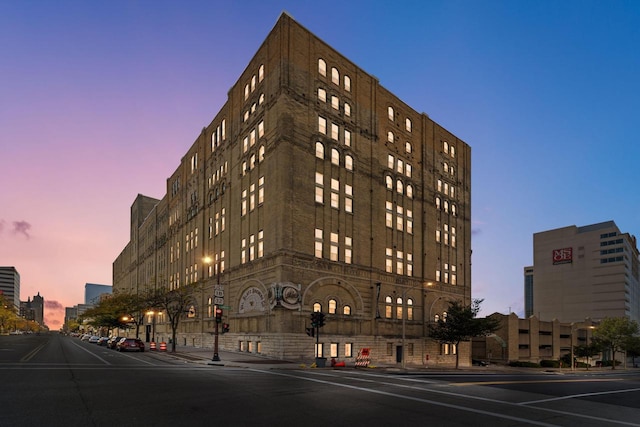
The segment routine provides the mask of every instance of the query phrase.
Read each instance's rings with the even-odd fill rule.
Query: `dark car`
[[[107,337],[100,337],[97,342],[97,345],[102,346],[106,346],[107,342],[109,338]]]
[[[144,352],[145,346],[142,340],[135,338],[122,338],[116,345],[116,349],[119,351],[137,351]]]
[[[125,337],[117,336],[112,336],[107,342],[107,347],[111,349],[116,349],[116,346],[119,341]]]

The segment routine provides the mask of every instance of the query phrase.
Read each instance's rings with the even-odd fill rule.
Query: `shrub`
[[[560,361],[556,360],[543,360],[540,362],[540,366],[546,368],[559,368],[560,366]]]

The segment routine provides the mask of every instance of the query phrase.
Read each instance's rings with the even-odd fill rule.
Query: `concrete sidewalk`
[[[234,351],[218,350],[219,361],[213,361],[213,348],[200,348],[188,346],[176,346],[176,353],[171,353],[171,346],[167,344],[167,352],[151,351],[154,353],[186,362],[214,366],[268,369],[301,369],[310,368],[314,362],[314,358],[304,361],[288,361],[276,359],[253,353]],[[588,370],[581,368],[573,371],[569,368],[520,368],[497,364],[486,366],[476,366],[460,367],[457,371],[454,367],[422,366],[407,364],[405,370],[396,364],[372,363],[369,368],[360,367],[355,368],[355,359],[347,362],[346,367],[334,369],[374,369],[400,373],[419,372],[450,372],[499,373],[546,374],[565,375],[576,374],[607,375],[634,372],[640,372],[639,368],[626,368],[620,367],[613,370],[609,368],[592,368]],[[326,362],[326,368],[331,368],[329,357]]]

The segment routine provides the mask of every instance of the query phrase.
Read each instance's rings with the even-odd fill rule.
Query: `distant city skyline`
[[[240,4],[196,1],[184,3],[142,1],[119,5],[62,1],[52,4],[0,3],[0,54],[7,59],[0,84],[0,167],[7,183],[0,188],[0,265],[15,266],[21,276],[21,296],[41,294],[45,300],[45,321],[53,330],[61,327],[65,308],[83,302],[84,283],[111,283],[112,264],[129,238],[129,209],[138,193],[160,199],[166,192],[166,182],[186,150],[227,99],[227,93],[283,10],[378,79],[385,87],[459,136],[472,147],[472,192],[472,297],[484,299],[482,313],[524,313],[524,267],[532,264],[533,234],[544,230],[613,220],[624,233],[639,234],[640,202],[637,193],[639,147],[634,141],[636,116],[640,109],[638,70],[640,66],[640,3],[628,2],[567,1],[534,3],[451,1],[404,2],[371,6],[371,2],[329,2],[321,9],[311,2],[246,1]]]

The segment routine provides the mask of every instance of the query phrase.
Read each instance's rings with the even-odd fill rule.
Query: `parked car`
[[[107,342],[107,347],[111,349],[116,349],[116,346],[119,341],[125,337],[117,336],[112,336]]]
[[[88,340],[89,343],[94,343],[95,345],[98,341],[100,337],[93,335],[95,336],[91,336]]]
[[[107,342],[109,338],[107,337],[100,337],[97,342],[98,345],[101,346],[106,346]]]
[[[143,341],[137,338],[123,338],[116,344],[116,349],[119,351],[137,351],[144,352],[145,348]]]
[[[81,341],[88,341],[91,336],[93,335],[87,334],[83,334],[81,337]]]

